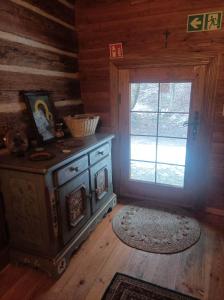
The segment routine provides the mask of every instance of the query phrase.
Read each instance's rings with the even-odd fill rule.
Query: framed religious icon
[[[55,139],[55,111],[54,106],[50,99],[49,94],[48,92],[44,91],[39,91],[35,92],[22,92],[22,94],[26,103],[27,108],[31,115],[32,120],[33,122],[37,140],[44,143],[49,142]]]

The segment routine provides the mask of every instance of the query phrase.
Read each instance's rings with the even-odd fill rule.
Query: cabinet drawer
[[[90,153],[90,163],[91,165],[97,162],[101,159],[106,156],[110,153],[110,147],[109,143],[107,143],[105,144],[91,152]]]
[[[88,168],[88,156],[86,155],[78,159],[67,165],[61,169],[56,172],[56,181],[59,186],[64,184],[64,183],[68,181]]]

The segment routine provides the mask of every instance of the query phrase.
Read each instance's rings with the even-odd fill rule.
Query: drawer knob
[[[71,167],[68,169],[72,172],[78,172],[79,170],[79,168],[77,167]]]
[[[104,151],[99,151],[98,150],[97,155],[104,155]]]

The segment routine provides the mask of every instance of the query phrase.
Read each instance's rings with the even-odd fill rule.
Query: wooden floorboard
[[[61,278],[55,282],[44,274],[23,266],[8,265],[0,274],[0,299],[7,300],[35,299],[42,300],[96,300],[100,299],[115,273],[120,272],[169,288],[197,297],[204,300],[224,300],[224,236],[223,232],[224,218],[207,217],[200,220],[202,231],[200,241],[192,247],[180,253],[169,255],[148,253],[129,247],[121,242],[112,231],[111,222],[114,214],[122,207],[121,203],[99,224],[95,230],[76,253],[71,260],[69,267]]]

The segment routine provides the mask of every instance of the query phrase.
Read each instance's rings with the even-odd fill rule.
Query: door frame
[[[130,59],[126,58],[122,60],[110,61],[110,94],[111,116],[111,129],[116,135],[116,140],[115,138],[113,153],[116,153],[116,159],[119,152],[119,162],[113,169],[114,174],[116,191],[119,196],[120,194],[120,166],[122,166],[122,162],[120,160],[120,135],[119,112],[120,101],[119,80],[119,74],[121,70],[136,68],[141,68],[166,67],[170,66],[174,67],[183,66],[205,66],[206,71],[204,93],[203,120],[205,125],[204,130],[206,133],[206,137],[204,153],[204,161],[209,161],[209,157],[211,152],[212,136],[212,127],[215,109],[215,99],[218,75],[222,57],[216,53],[208,53],[176,52],[169,50],[163,51],[163,50],[155,54],[150,55],[150,57],[138,57]],[[204,192],[200,200],[199,198],[198,208],[203,209],[206,204],[206,188],[204,188]],[[208,187],[209,177],[209,172],[207,172],[204,181],[204,187]],[[164,203],[164,201],[157,199],[149,199],[159,202]],[[132,195],[126,195],[131,198],[137,198]],[[143,197],[137,197],[140,199],[145,199],[144,195]],[[175,204],[172,201],[171,204]]]

